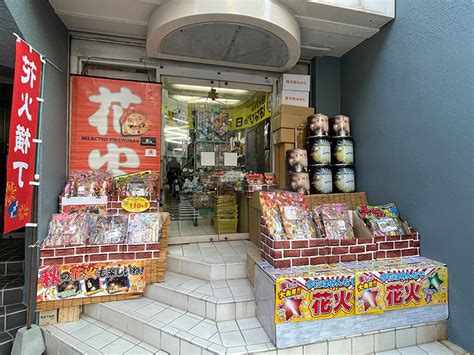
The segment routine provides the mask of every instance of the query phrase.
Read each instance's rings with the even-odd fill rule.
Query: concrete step
[[[114,327],[82,314],[80,321],[45,326],[41,327],[45,341],[46,351],[47,355],[73,355],[80,354],[95,355],[104,354],[113,355],[117,354],[136,355],[148,355],[152,354],[161,355],[166,355],[167,353],[137,338],[133,337]]]
[[[113,326],[129,335],[172,354],[199,354],[206,355],[212,353],[222,354],[239,353],[249,353],[273,351],[275,348],[256,318],[249,318],[217,322],[153,300],[144,296],[143,299],[86,305],[83,310],[85,314],[106,324]]]
[[[168,270],[174,272],[206,280],[215,281],[219,280],[240,279],[246,277],[246,262],[222,263],[212,263],[183,256],[171,255],[170,253],[167,260]]]
[[[4,306],[9,305],[21,303],[23,300],[23,295],[24,275],[8,275],[6,276],[0,276],[0,306]]]
[[[210,281],[171,272],[167,272],[165,283],[154,284],[147,287],[146,296],[157,301],[184,311],[188,311],[196,315],[207,318],[211,320],[220,321],[255,317],[255,308],[256,308],[254,292],[247,279],[238,279],[214,281]]]

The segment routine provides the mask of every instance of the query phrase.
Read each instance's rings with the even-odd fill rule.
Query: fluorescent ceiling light
[[[240,100],[236,99],[232,99],[218,98],[217,100],[213,100],[206,97],[193,96],[181,95],[173,95],[172,97],[177,100],[180,101],[185,101],[189,104],[193,104],[202,103],[216,105],[231,105],[231,106],[240,104],[243,102]]]
[[[179,90],[195,91],[204,92],[208,93],[211,89],[211,87],[203,86],[192,85],[180,84],[171,84],[171,88]],[[212,87],[219,93],[224,93],[240,95],[248,95],[249,91],[248,90],[236,89],[227,88],[225,87],[221,88],[217,87]]]

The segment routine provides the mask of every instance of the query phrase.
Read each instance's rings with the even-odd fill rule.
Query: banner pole
[[[31,229],[31,244],[29,245],[30,251],[29,283],[28,287],[29,291],[28,293],[27,324],[27,329],[31,329],[36,297],[35,287],[37,277],[33,277],[37,270],[36,259],[37,249],[36,251],[38,234],[38,192],[40,176],[41,140],[41,131],[43,107],[44,100],[43,96],[44,90],[44,80],[46,68],[46,62],[43,62],[41,75],[40,98],[38,98],[39,104],[38,123],[36,137],[38,144],[36,151],[34,183],[33,185],[32,208],[31,221],[33,225]],[[44,56],[40,54],[40,56],[44,58]]]

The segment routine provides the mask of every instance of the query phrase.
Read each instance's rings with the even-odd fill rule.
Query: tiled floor
[[[246,279],[223,280],[217,281],[210,281],[171,272],[167,272],[165,281],[163,284],[159,284],[170,288],[171,289],[176,289],[185,294],[192,294],[202,299],[209,299],[218,303],[223,302],[241,300],[254,300],[254,290]]]
[[[215,228],[211,224],[210,219],[205,218],[199,219],[197,227],[192,220],[176,221],[171,221],[169,229],[169,237],[184,236],[188,237],[191,236],[208,235],[212,235],[216,234]]]
[[[186,344],[222,353],[234,351],[239,352],[256,352],[274,350],[275,348],[256,318],[250,318],[216,322],[159,302],[147,298],[143,298],[139,300],[125,301],[86,306],[86,314],[107,324],[123,324],[128,322],[132,319],[156,334],[161,334],[161,345],[164,350],[180,346],[180,338],[184,340],[181,345]],[[79,329],[68,329],[72,336],[77,337]],[[145,342],[147,330],[144,330]],[[58,325],[59,329],[65,325]],[[90,317],[86,321],[92,321]]]
[[[460,354],[465,352],[453,344],[445,341],[441,342],[437,342],[433,342],[417,345],[419,346],[411,346],[407,347],[399,348],[393,350],[381,352],[377,352],[376,355],[428,355],[443,355]],[[450,348],[444,344],[448,344],[451,348]]]
[[[255,250],[259,249],[250,240],[239,240],[235,241],[226,241],[202,243],[193,243],[182,245],[178,245],[170,246],[168,250],[170,255],[183,257],[212,264],[223,264],[241,262],[246,262],[248,250]]]
[[[126,334],[118,329],[89,317],[85,315],[81,315],[81,319],[77,322],[59,324],[43,327],[47,347],[48,351],[48,355],[56,355],[75,354],[78,352],[81,354],[105,354],[109,355],[122,354],[130,355],[135,354],[145,355],[152,354],[164,355],[168,353]]]

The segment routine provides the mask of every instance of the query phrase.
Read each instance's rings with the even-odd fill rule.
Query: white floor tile
[[[201,321],[197,319],[187,315],[183,315],[170,323],[170,325],[181,330],[186,331],[190,329],[196,325]]]
[[[388,350],[386,351],[376,352],[376,355],[401,355],[399,354],[401,353],[396,350]]]
[[[304,346],[304,355],[323,355],[327,354],[328,350],[328,343],[326,342],[319,342],[321,343],[312,344]]]
[[[118,336],[107,331],[99,334],[89,339],[87,342],[89,344],[94,348],[96,349],[100,349],[106,346],[112,342],[118,339]]]
[[[208,339],[212,337],[217,331],[217,326],[209,321],[206,320],[201,322],[192,328],[192,329],[188,332],[194,335],[204,339]]]
[[[410,347],[398,348],[397,351],[403,355],[426,355],[426,352],[425,352],[420,348],[416,346],[412,346]]]
[[[431,355],[431,354],[435,355],[450,355],[455,353],[440,343],[438,342],[433,342],[431,343],[427,343],[418,345],[419,348]]]
[[[210,339],[209,337],[209,341],[215,344],[223,346],[222,345],[222,341],[220,335],[220,333],[219,332],[215,333]]]
[[[226,332],[220,333],[221,338],[222,340],[223,346],[228,347],[233,347],[246,345],[246,343],[240,331],[232,331],[230,332]]]
[[[225,321],[217,322],[217,325],[220,333],[221,332],[238,331],[239,329],[238,323],[234,320],[228,320],[230,321]]]
[[[162,332],[161,339],[161,349],[171,354],[179,354],[180,343],[180,339],[166,333]]]
[[[255,318],[246,318],[242,319],[238,319],[237,321],[238,325],[241,330],[257,328],[261,328],[261,325],[259,321]]]
[[[364,335],[366,336],[361,336],[352,338],[352,354],[364,354],[373,353],[374,351],[374,335]]]
[[[184,314],[172,309],[166,309],[158,313],[152,317],[152,318],[157,320],[166,324],[170,323],[179,317]]]
[[[248,345],[252,345],[270,342],[270,340],[267,335],[264,329],[262,328],[257,328],[253,329],[250,329],[242,330],[242,333],[247,344]]]
[[[136,346],[126,352],[125,355],[150,355],[154,353],[152,352],[151,352],[139,346]]]
[[[83,319],[79,319],[81,320],[75,322],[61,323],[56,324],[55,326],[61,330],[68,334],[71,334],[76,331],[82,328],[91,324]]]
[[[89,325],[83,327],[76,331],[71,334],[72,336],[81,341],[84,341],[98,334],[99,334],[105,330],[93,324],[87,324]]]
[[[119,338],[99,350],[105,355],[111,355],[122,354],[136,346],[133,343],[126,340],[122,338]]]
[[[388,331],[386,332],[378,333],[374,335],[374,348],[375,352],[379,352],[389,350],[391,350],[395,348],[395,331]]]
[[[152,303],[148,305],[138,310],[137,309],[137,313],[148,317],[152,317],[158,313],[164,310],[165,308],[155,303]]]
[[[417,344],[421,344],[435,341],[436,339],[436,328],[434,324],[430,325],[416,327],[416,329],[417,335],[416,333]]]
[[[328,344],[328,353],[329,355],[333,355],[350,354],[351,352],[351,339],[341,339],[339,340],[329,341]]]

